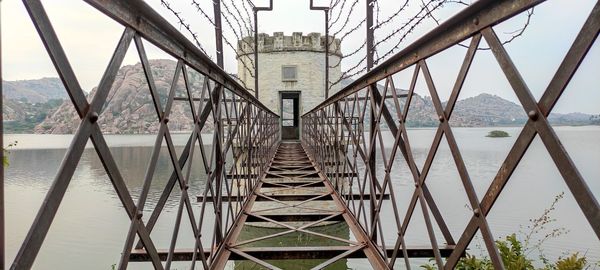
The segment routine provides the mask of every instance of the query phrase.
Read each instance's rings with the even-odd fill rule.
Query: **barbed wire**
[[[229,6],[228,6],[226,1],[221,1],[222,7],[225,9],[226,13],[221,12],[222,17],[223,17],[235,35],[238,41],[239,39],[240,41],[240,37],[243,36],[243,32],[242,25],[235,15],[230,11]],[[239,35],[238,33],[232,23],[231,23],[227,14],[228,14],[232,17],[236,24],[238,28],[239,32]]]
[[[341,27],[338,31],[334,33],[334,36],[338,35],[342,30],[346,27],[350,20],[350,18],[355,9],[355,7],[358,3],[358,0],[355,0],[351,6],[350,5],[350,9]],[[332,28],[334,24],[333,24],[329,26],[330,30]]]
[[[381,61],[399,49],[400,44],[404,42],[409,35],[414,32],[415,28],[428,18],[432,19],[436,25],[440,25],[440,20],[435,17],[434,12],[450,3],[468,6],[469,4],[459,0],[431,0],[427,2],[421,0],[421,9],[399,28],[393,31],[383,38],[378,40],[373,46],[373,50],[376,57],[374,63],[376,65]],[[362,66],[366,58],[360,58],[356,64],[349,68],[341,74],[340,78],[332,83],[330,87],[339,83],[343,80],[357,75],[366,70],[366,66]],[[503,45],[507,44],[522,36],[531,22],[531,18],[534,13],[534,8],[527,10],[527,17],[523,27],[510,32],[505,32],[505,34],[511,34],[510,38],[502,42]],[[393,14],[382,21],[376,18],[376,22],[373,28],[375,30],[379,29],[395,20],[407,7],[409,1],[405,1]],[[388,41],[399,34],[402,34],[398,40],[391,49],[381,55],[377,49],[383,43]],[[353,55],[362,50],[365,44],[363,44],[349,54],[344,57],[335,65],[329,67],[336,67],[340,65],[343,59]],[[377,11],[377,17],[379,14],[378,2],[376,0],[373,2]],[[478,50],[489,50],[489,48],[483,47]],[[465,47],[462,43],[457,45]]]
[[[430,0],[428,3],[423,5],[420,11],[409,19],[400,29],[396,29],[385,37],[374,44],[373,49],[376,58],[373,64],[377,64],[382,59],[394,52],[401,42],[405,40],[406,36],[413,31],[416,26],[418,25],[427,17],[428,13],[438,9],[445,0]],[[330,88],[340,83],[345,79],[355,76],[367,70],[367,66],[363,64],[366,60],[366,56],[362,58],[354,65],[343,72],[338,79],[330,84]],[[406,1],[390,16],[383,21],[379,22],[379,18],[380,10],[378,1],[373,1],[374,6],[376,9],[376,22],[373,27],[374,31],[391,22],[403,12],[406,9],[408,1]],[[395,47],[381,56],[377,50],[377,46],[402,32],[405,28],[409,28]],[[350,54],[343,56],[337,64],[332,67],[338,67],[344,59],[353,55],[362,50],[366,43],[361,45]],[[357,30],[353,28],[346,32],[346,36]],[[441,1],[437,4],[430,8],[429,6],[436,1]],[[351,14],[349,11],[348,16]]]
[[[500,44],[504,45],[508,44],[510,43],[516,39],[522,36],[526,29],[529,25],[531,20],[531,18],[534,14],[534,7],[528,10],[527,11],[527,17],[525,22],[523,26],[519,29],[509,32],[505,32],[505,34],[509,34],[512,36]],[[489,47],[478,47],[477,50],[491,50],[491,48]],[[458,45],[465,48],[468,48],[468,46],[460,43]]]
[[[434,7],[433,11],[434,10],[442,4],[446,0],[429,0],[429,2],[423,7],[421,9],[417,14],[413,16],[404,24],[390,33],[384,38],[375,42],[374,45],[374,49],[379,45],[384,42],[385,42],[404,30],[405,29],[410,26],[411,26],[412,22],[416,20],[418,21],[413,26],[417,25],[423,20],[425,16],[420,16],[421,14],[427,10],[429,10],[425,7],[436,1],[439,1],[438,6]],[[414,29],[414,27],[410,28]]]
[[[248,21],[246,21],[237,5],[236,5],[234,0],[230,0],[231,4],[236,12],[239,16],[239,18],[243,23],[244,26],[246,30],[246,35],[251,35],[252,31],[252,22],[248,16],[247,20],[248,18]],[[243,4],[246,1],[242,1]],[[250,26],[250,27],[248,26],[249,24]]]
[[[213,19],[203,10],[201,6],[196,0],[192,0],[191,5],[195,7],[197,11],[201,13],[209,22],[211,25],[216,26],[216,25]],[[225,35],[222,35],[223,40],[226,44],[227,46],[231,48],[238,59],[242,59],[241,55],[238,53],[237,49],[229,40]],[[248,66],[247,62],[242,60],[241,62],[243,66],[248,72],[251,77],[254,78],[254,74],[252,70]],[[253,67],[255,65],[250,57],[246,57],[250,62]],[[247,88],[247,86],[241,79],[243,86]],[[165,0],[160,0],[163,1],[167,1]]]
[[[185,23],[184,19],[180,16],[180,12],[175,11],[170,5],[169,3],[163,0],[161,0],[161,5],[162,5],[174,15],[178,20],[179,25],[186,29],[188,32],[192,37],[194,41],[200,50],[211,59],[213,58],[205,51],[205,50],[199,41],[198,38],[197,34],[191,30],[190,24],[186,23]]]
[[[356,49],[350,53],[348,54],[342,55],[342,56],[338,62],[338,63],[332,66],[330,64],[329,68],[336,68],[341,64],[341,60],[344,58],[350,57],[361,51],[366,45],[366,39],[365,39],[362,44],[361,46],[360,46]]]
[[[328,26],[328,28],[330,28],[338,22],[338,21],[341,17],[341,15],[344,9],[345,5],[347,1],[348,0],[343,0],[341,5],[340,10],[338,13],[338,14],[334,20],[332,16],[331,18],[331,22]],[[355,0],[356,3],[359,0]],[[333,12],[333,9],[331,9],[331,12]]]
[[[375,42],[372,49],[375,56],[374,62],[375,66],[381,61],[398,50],[400,46],[415,29],[427,19],[431,19],[438,26],[440,22],[433,13],[449,3],[453,3],[468,6],[469,4],[461,0],[421,0],[421,9],[409,18],[401,27],[395,29],[382,38]],[[243,36],[247,34],[250,38],[253,34],[253,25],[249,10],[254,6],[251,0],[244,0],[240,7],[232,0],[227,1],[223,0],[223,6],[226,12],[221,14],[237,40],[249,46],[253,45]],[[355,0],[348,6],[349,0],[330,0],[329,6],[330,22],[326,27],[330,29],[340,23],[339,29],[332,36],[339,36],[340,43],[363,26],[366,22],[366,18],[349,28],[348,27],[359,0]],[[408,0],[404,1],[393,14],[380,21],[381,9],[379,0],[373,0],[369,3],[375,8],[375,22],[372,28],[375,33],[384,26],[391,23],[401,16],[409,4]],[[161,4],[167,8],[178,20],[178,24],[190,34],[203,53],[207,54],[199,40],[197,35],[179,13],[172,8],[167,0],[161,0]],[[367,69],[364,64],[366,56],[344,71],[336,81],[330,83],[329,89],[345,79],[358,75]],[[223,34],[223,40],[234,52],[236,56],[252,78],[254,78],[253,70],[255,65],[253,59],[246,54],[242,56],[234,45]],[[531,21],[534,9],[527,10],[527,18],[523,27],[507,33],[512,36],[504,41],[503,45],[511,42],[524,34]],[[344,60],[357,54],[365,48],[367,43],[366,39],[362,44],[354,49],[349,53],[341,56],[338,62],[328,68],[338,68]],[[400,34],[400,36],[392,48],[381,54],[377,49],[382,45]],[[215,22],[202,8],[196,0],[191,0],[194,7],[214,26]],[[330,40],[326,38],[330,45],[335,42],[335,38]],[[484,51],[490,48],[477,48]],[[339,6],[339,12],[334,11]],[[334,20],[332,14],[337,14]],[[248,67],[247,60],[252,67]],[[462,43],[457,45],[465,47]]]
[[[245,5],[243,5],[245,11],[247,16],[247,22],[246,20],[241,13],[240,9],[236,5],[234,0],[230,0],[231,4],[236,12],[237,14],[238,15],[233,14],[226,5],[224,2],[225,7],[227,12],[232,16],[234,20],[236,20],[238,25],[240,24],[239,21],[243,22],[244,29],[246,30],[246,36],[253,36],[253,24],[252,20],[249,16],[248,10],[247,10]],[[252,45],[244,39],[243,38],[244,33],[240,26],[239,40],[241,38],[242,42],[249,46]],[[242,1],[243,4],[247,1]]]
[[[340,44],[344,41],[344,39],[357,30],[361,28],[362,25],[367,21],[365,17],[363,20],[346,32],[339,38]],[[354,9],[354,7],[359,1],[354,1],[346,17],[345,21],[341,28],[335,33],[332,36],[334,37],[339,35],[346,27],[348,25],[349,19]],[[342,60],[353,55],[357,53],[366,46],[366,39],[365,42],[349,54],[343,55],[340,57],[340,61],[336,64],[332,66],[330,64],[329,68],[336,68],[340,65]],[[346,1],[344,0],[338,14],[338,18],[341,17]],[[331,7],[335,7],[341,0],[337,0],[333,4],[333,0],[329,2]],[[327,39],[330,47],[335,41],[335,38],[331,40]],[[330,28],[335,22],[329,25],[326,27]],[[333,11],[330,9],[330,13]]]
[[[378,23],[372,28],[375,30],[389,23],[401,13],[408,5],[408,1],[409,0],[405,1],[403,5],[401,5],[399,9],[396,11],[389,17],[383,21],[379,23]]]
[[[248,40],[243,37],[243,31],[238,19],[233,14],[229,9],[229,8],[225,3],[225,1],[222,1],[224,9],[225,7],[226,12],[230,14],[237,23],[238,24],[240,33],[238,34],[235,29],[233,25],[230,21],[228,16],[225,13],[221,12],[221,14],[229,26],[236,37],[237,40],[240,41],[246,45],[252,47],[252,45]],[[250,60],[250,64],[253,70],[255,67],[254,62],[251,57],[246,57]],[[239,59],[240,58],[240,54],[236,51],[236,55]],[[251,76],[254,77],[252,74],[251,72]]]
[[[355,27],[351,28],[348,32],[344,33],[340,39],[340,43],[348,36],[352,33],[357,30],[366,22],[366,18],[364,19],[358,23]],[[338,35],[337,34],[337,33],[333,35],[334,36]],[[331,46],[331,43],[330,44]]]
[[[240,12],[240,19],[233,13],[228,6],[224,0],[223,2],[223,6],[228,14],[235,20],[240,32],[239,35],[236,31],[233,25],[230,21],[230,18],[225,13],[221,12],[221,14],[229,26],[236,37],[238,41],[249,47],[253,47],[253,43],[249,42],[247,38],[243,36],[243,32],[242,27],[239,21],[242,20],[244,23],[244,28],[250,33],[250,27],[248,27],[246,23],[243,19]],[[251,79],[255,79],[254,73],[247,66],[246,61],[249,61],[251,66],[252,70],[255,70],[255,63],[253,58],[249,56],[246,52],[242,55],[235,51],[237,59],[239,60],[248,72]],[[248,36],[254,36],[249,33]]]
[[[332,10],[339,4],[341,0],[330,0],[329,8],[329,12],[331,16],[331,14]]]
[[[365,71],[366,71],[367,67],[365,66],[359,70],[356,71],[351,73],[347,71],[342,73],[342,74],[339,78],[339,79],[334,82],[332,82],[330,81],[329,89],[330,89],[334,86],[340,83],[345,79],[347,79],[357,75]],[[363,62],[362,60],[361,62]]]
[[[199,41],[197,35],[191,28],[190,24],[185,22],[181,15],[181,13],[175,10],[171,7],[170,3],[165,0],[161,0],[161,4],[174,15],[177,19],[179,25],[187,30],[191,35],[199,49],[212,60],[213,60],[211,56],[207,54],[207,53]],[[200,7],[198,3],[196,3],[199,10],[210,23],[215,26],[214,22]],[[240,56],[235,49],[229,41],[223,36],[223,40],[232,48],[238,57]],[[251,77],[254,76],[251,70],[247,66],[244,60],[241,60],[243,65],[249,72]],[[249,89],[243,80],[239,80],[246,89]],[[195,3],[195,1],[192,2]]]
[[[252,27],[253,29],[254,24],[252,17],[253,18],[248,10],[251,10],[252,12],[254,4],[249,0],[244,0],[246,1],[242,1],[243,10],[244,10],[247,20]],[[252,35],[252,29],[251,28],[247,35]],[[248,5],[250,6],[247,6]]]

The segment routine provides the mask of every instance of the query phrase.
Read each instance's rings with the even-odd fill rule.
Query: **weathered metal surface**
[[[324,18],[325,40],[325,79],[324,84],[325,94],[325,98],[329,98],[329,90],[330,86],[329,77],[329,49],[330,45],[329,38],[329,18],[330,6],[315,6],[313,0],[310,0],[310,10],[319,10],[324,11]]]
[[[258,100],[259,94],[259,71],[258,48],[258,11],[271,11],[273,8],[273,0],[269,0],[269,7],[259,7],[255,6],[253,2],[249,0],[249,4],[253,7],[254,29],[254,88],[255,96]]]
[[[255,247],[239,248],[239,250],[259,260],[299,260],[318,259],[320,260],[333,258],[356,248],[349,246],[324,246],[322,247]],[[433,257],[432,248],[425,247],[413,247],[409,248],[407,253],[410,258],[428,258]],[[177,249],[172,261],[191,261],[193,254],[193,249]],[[143,262],[151,260],[144,250],[132,251],[131,258],[131,262]],[[366,257],[363,251],[357,250],[358,251],[336,259],[337,260],[347,258],[364,258]],[[450,255],[454,248],[453,246],[444,246],[440,248],[442,256],[446,257]],[[248,259],[235,253],[231,253],[230,260],[245,260]],[[163,261],[167,259],[168,250],[158,250],[159,256]],[[390,257],[394,250],[390,248],[386,251]],[[210,250],[204,250],[205,257],[210,255]]]
[[[168,24],[142,1],[88,1],[92,5],[124,26],[124,31],[98,87],[97,93],[89,103],[86,98],[41,2],[37,0],[25,0],[24,4],[71,99],[81,121],[43,203],[10,269],[29,269],[33,264],[69,184],[87,141],[91,140],[96,151],[130,220],[130,224],[118,266],[119,270],[127,268],[132,250],[143,250],[155,269],[169,268],[175,257],[175,249],[182,221],[190,223],[198,250],[204,250],[201,239],[216,236],[209,251],[214,255],[233,226],[235,218],[240,215],[239,209],[249,200],[242,194],[232,194],[233,187],[240,179],[225,180],[225,174],[243,175],[247,180],[246,187],[250,188],[256,185],[277,145],[279,124],[278,116],[269,110]],[[135,47],[143,67],[159,125],[159,129],[137,202],[132,197],[111,154],[97,121],[103,114],[102,110],[114,80],[131,42],[135,43]],[[150,42],[176,58],[178,61],[164,108],[159,98],[144,47],[144,42]],[[180,191],[178,208],[164,267],[150,234],[169,196],[177,186]],[[156,170],[158,155],[163,142],[167,147],[173,171],[148,222],[141,219],[153,175]],[[188,105],[195,124],[185,148],[178,157],[169,131],[168,120],[172,106],[175,101]],[[216,203],[203,201],[199,210],[193,206],[188,193],[191,166],[185,166],[193,162],[195,144],[200,145],[201,153],[197,153],[196,164],[203,164],[207,175],[206,194],[220,199]],[[207,132],[205,124],[209,116],[215,124],[213,146],[209,152],[205,151],[200,133]],[[201,232],[207,205],[211,205],[220,218],[215,219],[215,231]],[[188,70],[200,73],[204,78],[200,96],[194,97],[188,79]],[[193,254],[193,263],[200,261],[205,269],[212,263],[206,253]],[[175,98],[175,86],[181,77],[185,83],[185,97]],[[220,198],[236,196],[237,200],[223,202]],[[233,156],[233,164],[225,164],[227,155]],[[241,167],[235,164],[243,163],[254,165]],[[135,246],[136,235],[140,242]]]
[[[201,263],[204,269],[222,269],[228,260],[250,260],[268,268],[277,268],[264,260],[277,259],[325,259],[319,269],[344,258],[368,258],[374,269],[393,269],[400,257],[409,268],[409,257],[433,257],[439,268],[453,269],[475,235],[479,231],[495,268],[504,269],[486,218],[535,136],[539,136],[597,237],[600,239],[600,206],[549,123],[547,118],[600,32],[600,2],[596,4],[541,98],[537,102],[492,27],[544,1],[538,0],[479,0],[302,116],[302,144],[280,144],[280,124],[277,116],[222,70],[222,49],[217,65],[143,1],[85,0],[91,5],[122,25],[124,30],[98,86],[97,94],[88,102],[40,0],[22,0],[81,121],[41,207],[10,268],[27,269],[31,268],[49,230],[87,142],[91,140],[98,155],[130,221],[118,268],[126,269],[130,261],[151,261],[155,269],[169,268],[172,261],[189,260]],[[483,197],[478,198],[451,127],[448,122],[482,37],[486,41],[524,109],[531,117],[522,130]],[[116,75],[132,41],[143,67],[159,125],[159,129],[138,200],[133,200],[97,123]],[[446,138],[473,214],[459,239],[454,239],[427,185],[427,177],[440,143]],[[405,124],[410,106],[400,107],[400,98],[410,105],[418,74],[423,76],[440,122],[423,167],[418,169],[412,152]],[[429,57],[470,38],[470,43],[448,101],[444,106],[440,99],[427,63]],[[150,42],[178,61],[164,109],[159,98],[144,47],[144,42]],[[147,223],[141,218],[163,141],[167,147],[173,170]],[[168,118],[174,102],[185,102],[192,114],[194,129],[181,153],[176,153],[168,126]],[[159,250],[155,247],[151,233],[173,190],[178,188],[180,193],[174,227],[168,248]],[[293,233],[304,233],[347,244],[342,246],[284,247],[250,247],[246,245]],[[416,188],[407,205],[397,204],[390,174],[396,154],[401,154],[409,169]],[[430,243],[427,248],[407,247],[404,240],[412,215],[423,215]],[[190,184],[190,167],[195,155],[204,166],[207,177],[206,186],[194,205],[187,191]],[[382,206],[386,199],[391,203],[393,220],[398,236],[393,243],[385,243],[381,226]],[[345,222],[356,241],[313,231],[309,227],[328,222]],[[243,227],[258,223],[268,223],[285,231],[252,239],[240,240]],[[415,67],[408,94],[401,95],[395,92],[393,75],[411,66]],[[189,250],[176,249],[181,222],[190,222],[196,246]],[[187,77],[188,70],[200,73],[204,78],[201,96],[193,96]],[[210,116],[215,124],[212,149],[206,152],[200,133],[206,132],[205,123]],[[394,137],[394,143],[388,158],[381,134],[381,125],[384,120]],[[215,213],[214,231],[202,231],[207,211]],[[186,96],[176,96],[174,87],[180,76],[185,80]],[[367,30],[368,66],[372,68],[372,31]],[[381,154],[384,161],[384,178],[378,177],[375,156]],[[4,219],[0,203],[0,238],[3,242]],[[372,24],[372,10],[367,1],[367,25]],[[365,136],[364,117],[370,117],[369,135]],[[268,8],[254,7],[255,23],[258,11],[273,9],[271,0]],[[258,95],[258,63],[255,62],[256,91]],[[201,239],[211,239],[211,247],[203,247]],[[325,12],[327,25],[328,7],[312,7]],[[438,228],[443,239],[437,239],[433,226]],[[200,144],[200,153],[194,153],[194,144]],[[219,46],[220,27],[216,28],[216,38]],[[228,155],[233,156],[232,165],[225,162]],[[375,86],[384,81],[385,86],[381,91]],[[403,217],[399,215],[401,206],[407,210]],[[418,203],[423,212],[414,213]],[[395,114],[387,107],[393,102]],[[215,13],[219,14],[216,0]],[[4,256],[3,244],[0,255]]]
[[[453,269],[477,232],[481,232],[488,255],[496,269],[505,269],[488,223],[487,215],[536,135],[540,137],[595,234],[600,240],[600,206],[547,120],[548,115],[597,37],[600,30],[600,2],[596,4],[540,100],[536,101],[492,27],[542,2],[540,1],[510,1],[478,1],[382,64],[378,66],[307,113],[303,117],[302,143],[322,174],[334,175],[340,172],[351,172],[353,176],[344,178],[350,183],[350,196],[344,200],[359,228],[370,236],[369,241],[374,244],[381,242],[381,250],[387,250],[382,234],[381,225],[383,198],[375,198],[375,194],[389,194],[393,211],[385,213],[395,222],[398,237],[392,244],[393,253],[379,252],[390,268],[396,266],[396,258],[405,257],[405,266],[409,267],[408,252],[404,240],[409,223],[414,215],[422,215],[438,269]],[[523,108],[530,117],[484,196],[478,197],[449,122],[458,97],[482,37],[486,41]],[[453,237],[427,185],[428,174],[439,146],[444,138],[448,145],[456,168],[473,214],[457,242]],[[418,75],[423,77],[439,120],[439,124],[422,169],[418,168],[411,150],[405,124]],[[427,64],[428,57],[470,38],[470,42],[447,104],[442,103]],[[414,180],[415,190],[408,204],[399,205],[395,197],[390,174],[397,154],[402,154],[402,162],[406,162]],[[414,72],[407,95],[401,96],[396,94],[393,75],[410,67],[414,67]],[[384,122],[394,137],[392,148],[385,148],[381,132]],[[457,246],[445,262],[440,241]],[[380,168],[373,166],[374,156],[382,154],[384,166]],[[371,117],[369,135],[365,135],[366,127],[364,121],[366,117]],[[434,225],[441,233],[441,241],[434,232]],[[386,86],[381,90],[376,88],[376,83],[382,83]],[[400,217],[400,208],[406,211],[404,217]],[[418,204],[422,213],[414,213]],[[342,195],[341,190],[335,189],[336,194]],[[382,177],[375,171],[384,171]],[[389,108],[393,105],[395,114]]]
[[[301,194],[297,193],[295,194],[269,195],[273,198],[282,201],[302,201],[307,200],[312,198],[316,198],[316,200],[329,200],[332,198],[326,197],[319,197],[313,194]],[[356,200],[360,199],[361,194],[355,194],[351,195],[341,195],[346,200]],[[235,197],[231,197],[229,198],[228,197],[221,199],[224,201],[230,200],[235,201],[238,199]],[[261,196],[257,197],[257,201],[262,201],[269,200]],[[370,199],[370,194],[364,194],[363,197],[365,199]],[[214,197],[209,196],[206,200],[209,201],[213,201]],[[384,200],[389,199],[389,194],[384,194]],[[198,202],[201,202],[203,199],[203,197],[199,196],[197,198]],[[380,198],[380,195],[376,195],[376,200]]]

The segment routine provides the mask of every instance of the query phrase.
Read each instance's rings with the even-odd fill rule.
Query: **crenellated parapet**
[[[287,36],[282,32],[274,32],[272,36],[262,33],[258,34],[258,53],[285,52],[303,51],[314,52],[325,52],[326,44],[326,37],[318,33],[313,32],[305,35],[301,32],[294,32],[291,36]],[[238,51],[240,56],[254,53],[254,36],[248,36],[238,41]],[[329,43],[330,41],[329,51],[330,55],[342,56],[340,45],[340,40],[329,35]]]

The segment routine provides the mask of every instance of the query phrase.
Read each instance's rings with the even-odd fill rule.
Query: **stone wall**
[[[279,97],[281,91],[301,91],[300,112],[303,114],[325,99],[325,57],[324,52],[325,38],[318,33],[311,33],[306,36],[296,32],[291,36],[285,36],[280,31],[271,36],[264,34],[259,34],[259,100],[275,112],[280,114],[280,106]],[[252,37],[248,37],[238,42],[238,49],[241,56],[238,59],[238,76],[248,88],[254,90],[254,69],[249,59],[254,59]],[[329,61],[331,66],[335,65],[341,60],[340,41],[335,38],[330,47]],[[297,66],[297,80],[292,82],[282,80],[282,66]],[[341,67],[329,68],[330,81],[334,81],[341,76]],[[330,95],[339,91],[339,84],[330,89]],[[248,69],[243,65],[244,61]]]

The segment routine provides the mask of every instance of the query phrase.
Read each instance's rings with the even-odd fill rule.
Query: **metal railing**
[[[12,264],[11,269],[30,269],[42,245],[80,160],[87,142],[91,140],[130,221],[130,226],[124,244],[118,269],[127,268],[132,251],[143,251],[156,269],[168,269],[174,258],[174,251],[183,216],[190,224],[195,240],[193,265],[198,261],[205,268],[212,266],[213,260],[218,255],[249,197],[277,149],[279,138],[279,117],[262,104],[146,4],[140,0],[118,1],[88,0],[89,4],[124,26],[124,30],[93,98],[88,102],[40,0],[23,0],[28,12],[81,120],[52,184],[34,221]],[[144,71],[159,128],[139,197],[134,201],[115,162],[98,122],[103,116],[103,108],[126,53],[133,41]],[[173,80],[163,109],[144,46],[147,41],[154,45],[177,60]],[[181,192],[173,233],[168,251],[160,254],[154,244],[151,233],[170,195],[177,188]],[[147,222],[141,219],[163,141],[166,145],[173,170],[151,215]],[[179,156],[176,151],[169,129],[169,116],[174,102],[184,102],[188,108],[194,123],[190,136]],[[203,167],[207,178],[201,207],[193,207],[188,191],[192,164]],[[199,72],[203,79],[200,97],[193,96],[187,70]],[[203,232],[203,223],[209,212],[214,213],[214,231]],[[204,149],[201,133],[212,132],[213,140],[210,152]],[[177,81],[182,77],[185,83],[185,98],[175,96]],[[212,243],[209,248],[203,247],[203,238]],[[208,129],[207,121],[214,123],[214,132]],[[200,146],[200,153],[194,153],[196,143]],[[139,242],[135,244],[136,234]]]
[[[596,39],[600,29],[600,4],[596,3],[577,36],[539,101],[535,99],[492,27],[542,2],[534,0],[482,1],[475,3],[427,34],[302,116],[302,142],[310,157],[333,183],[348,183],[337,185],[338,195],[342,197],[360,226],[381,249],[380,255],[385,258],[390,268],[394,268],[397,258],[404,257],[406,266],[410,269],[405,242],[407,227],[419,203],[438,269],[453,269],[479,230],[495,269],[505,269],[494,241],[487,216],[536,135],[539,136],[596,236],[600,239],[600,206],[546,118],[549,114]],[[509,83],[529,118],[490,184],[484,196],[478,197],[449,122],[458,97],[482,37],[486,41]],[[447,142],[472,212],[459,239],[454,239],[428,187],[428,174],[443,137]],[[418,76],[423,76],[439,121],[435,136],[422,169],[417,167],[407,132],[406,121]],[[441,101],[427,64],[429,57],[469,39],[470,43],[448,101],[445,106]],[[395,159],[399,153],[406,162],[416,188],[408,204],[399,204],[392,183],[396,176],[391,174]],[[408,68],[415,68],[408,95],[396,94],[393,75]],[[392,244],[393,254],[387,255],[382,222],[383,214],[392,219],[397,235]],[[444,261],[433,225],[438,227],[445,243],[453,248],[453,253]],[[385,123],[395,139],[391,148],[385,148],[381,129]],[[381,212],[384,199],[389,194],[392,210]],[[377,167],[375,157],[382,154],[384,166]],[[378,83],[386,86],[379,90]]]

